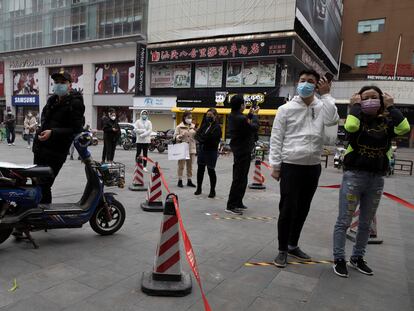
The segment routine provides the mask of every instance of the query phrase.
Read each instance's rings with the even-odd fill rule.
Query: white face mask
[[[110,118],[111,120],[115,120],[116,118],[116,116],[111,116]]]
[[[28,117],[31,118],[32,116],[32,114],[28,114]]]
[[[187,118],[186,120],[185,118],[185,123],[189,124],[189,126],[192,122],[192,119],[191,118]]]

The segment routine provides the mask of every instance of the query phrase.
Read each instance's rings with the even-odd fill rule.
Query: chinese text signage
[[[158,63],[179,61],[200,60],[223,59],[233,59],[250,57],[269,56],[287,55],[292,53],[292,41],[289,37],[284,39],[272,40],[240,41],[241,42],[221,43],[210,45],[208,44],[204,45],[177,47],[159,48],[149,49],[149,63]]]

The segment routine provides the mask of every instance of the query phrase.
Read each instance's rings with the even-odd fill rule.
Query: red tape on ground
[[[179,222],[180,229],[183,240],[184,247],[185,249],[186,259],[190,266],[200,289],[204,305],[205,311],[212,311],[210,306],[203,290],[200,276],[196,259],[190,239],[185,229],[182,219],[179,206],[179,202],[175,196],[173,196],[173,199],[177,217]],[[170,191],[163,172],[160,166],[151,159],[142,157],[142,158],[155,165],[156,165],[159,171],[162,182],[166,190],[170,195]]]

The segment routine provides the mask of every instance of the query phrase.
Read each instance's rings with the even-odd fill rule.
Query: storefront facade
[[[176,104],[177,97],[173,96],[167,97],[134,97],[133,102],[133,107],[129,108],[134,111],[133,118],[134,123],[138,119],[142,110],[147,110],[149,113],[149,118],[152,123],[153,131],[166,131],[175,127],[175,119],[176,115],[172,111],[172,109]]]

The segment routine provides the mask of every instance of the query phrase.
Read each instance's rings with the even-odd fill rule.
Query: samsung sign
[[[35,95],[21,95],[17,96],[12,96],[12,105],[15,106],[38,106],[39,104],[39,96]]]

